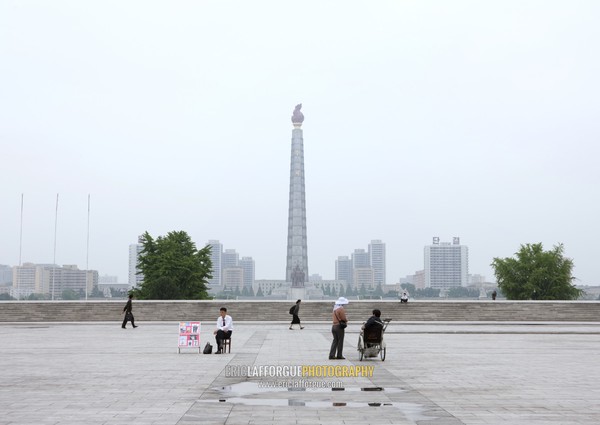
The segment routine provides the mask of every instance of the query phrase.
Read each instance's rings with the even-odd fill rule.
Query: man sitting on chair
[[[380,317],[382,312],[378,309],[374,309],[371,314],[373,314],[362,327],[364,333],[365,341],[368,346],[367,339],[367,334],[371,332],[375,332],[383,327],[384,324]]]
[[[217,350],[214,354],[220,354],[224,352],[223,341],[226,339],[230,339],[233,329],[233,324],[232,317],[227,314],[227,308],[221,306],[220,311],[220,315],[217,321],[217,328],[214,332],[215,337],[217,345]]]

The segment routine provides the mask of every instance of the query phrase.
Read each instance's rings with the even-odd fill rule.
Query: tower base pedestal
[[[291,287],[288,293],[288,299],[291,300],[296,300],[301,299],[299,300],[304,300],[306,296],[306,288],[302,287]]]

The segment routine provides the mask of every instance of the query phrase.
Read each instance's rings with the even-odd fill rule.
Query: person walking
[[[343,360],[343,347],[345,331],[347,324],[347,317],[345,312],[344,305],[346,305],[350,302],[344,297],[339,297],[335,304],[332,315],[333,322],[332,327],[332,331],[333,339],[330,350],[329,357],[330,360],[337,359]]]
[[[305,328],[301,325],[301,322],[299,316],[299,310],[301,301],[302,300],[298,299],[294,307],[290,310],[293,316],[293,318],[289,328],[291,330],[293,330],[293,326],[294,324],[298,324],[301,330]]]
[[[124,313],[125,315],[122,324],[122,328],[126,330],[126,325],[128,321],[131,321],[133,328],[139,327],[135,325],[134,321],[134,317],[132,313],[132,302],[133,296],[131,293],[128,298],[128,300],[123,310],[122,314]]]

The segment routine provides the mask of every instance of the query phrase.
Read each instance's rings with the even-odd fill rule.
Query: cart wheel
[[[380,356],[382,361],[385,361],[386,353],[386,348],[384,348],[380,350]]]

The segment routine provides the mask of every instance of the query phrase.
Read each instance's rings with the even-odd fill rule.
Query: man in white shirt
[[[230,339],[233,329],[233,324],[232,317],[227,314],[227,308],[221,306],[220,311],[219,319],[218,317],[216,326],[217,328],[214,332],[215,337],[218,349],[214,354],[221,354],[223,351],[223,340]]]

